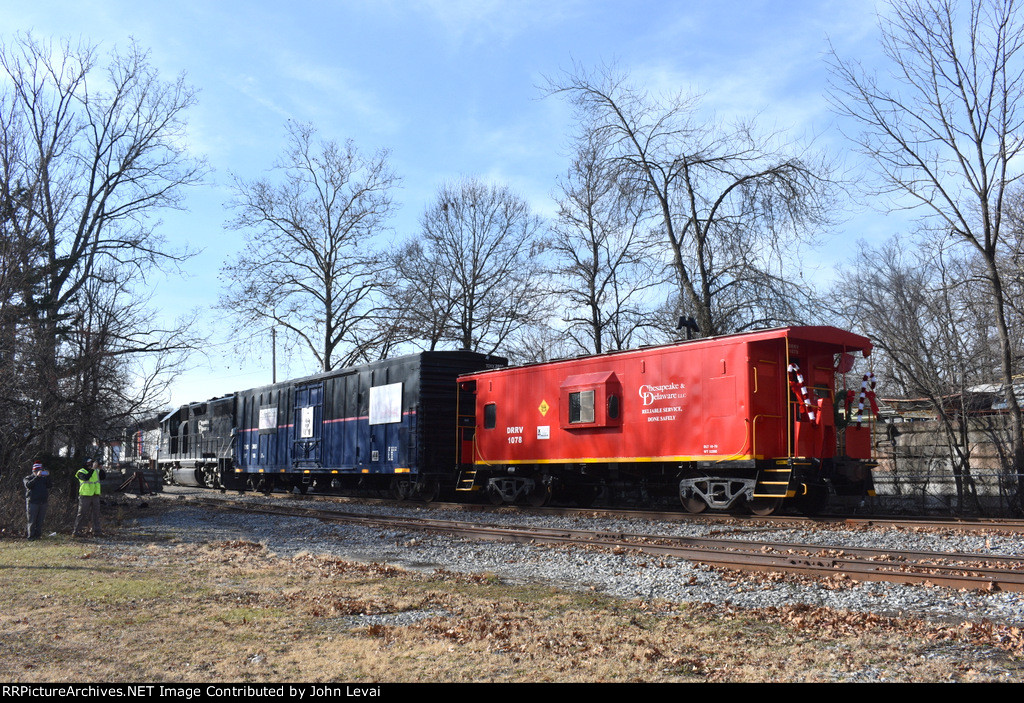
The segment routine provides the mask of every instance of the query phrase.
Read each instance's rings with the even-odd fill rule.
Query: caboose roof
[[[658,345],[645,346],[633,349],[611,351],[596,355],[582,355],[571,358],[562,358],[544,362],[535,362],[506,368],[526,368],[540,365],[564,363],[571,363],[580,359],[613,357],[644,354],[654,351],[687,346],[711,346],[738,342],[753,342],[780,339],[809,342],[833,347],[833,353],[861,352],[866,358],[870,353],[873,346],[868,338],[831,326],[787,326],[776,328],[709,337],[691,340],[684,340]],[[508,369],[494,369],[464,374],[468,376],[480,376],[491,373],[500,373]]]

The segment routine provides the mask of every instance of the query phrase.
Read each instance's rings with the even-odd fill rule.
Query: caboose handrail
[[[719,455],[712,463],[720,463],[730,461],[747,458],[743,453],[743,450],[750,446],[751,448],[750,458],[756,458],[753,452],[752,440],[753,428],[753,423],[748,419],[744,417],[744,422],[747,426],[747,430],[744,434],[743,443],[738,451],[727,455]]]
[[[756,459],[765,457],[759,456],[757,452],[756,439],[756,429],[757,421],[763,418],[784,420],[784,416],[779,415],[761,414],[757,414],[753,419],[751,425],[751,433],[752,437],[751,448],[751,454]]]

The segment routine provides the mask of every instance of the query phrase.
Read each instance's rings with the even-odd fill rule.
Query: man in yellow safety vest
[[[99,460],[93,460],[90,464],[87,460],[86,465],[75,474],[80,483],[79,494],[79,505],[73,532],[74,536],[83,536],[79,529],[84,520],[85,525],[91,524],[91,531],[93,536],[102,536],[100,525],[100,499],[101,487],[100,482],[104,474]]]

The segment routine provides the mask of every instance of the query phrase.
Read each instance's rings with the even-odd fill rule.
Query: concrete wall
[[[1007,474],[1001,469],[1000,450],[1005,447],[1005,441],[1000,441],[1000,415],[976,418],[970,422],[967,444],[970,452],[969,481],[963,483],[959,493],[954,469],[959,465],[956,456],[950,447],[941,422],[934,420],[893,423],[898,435],[892,438],[885,423],[876,423],[874,438],[875,452],[879,465],[875,472],[875,480],[878,504],[897,509],[904,507],[909,511],[924,510],[955,513],[1010,514],[1016,491],[1016,477]]]

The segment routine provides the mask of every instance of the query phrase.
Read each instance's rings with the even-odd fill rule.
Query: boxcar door
[[[401,430],[403,419],[403,382],[398,382],[370,387],[368,420],[370,439],[370,453],[371,471],[394,471],[396,463],[402,462],[398,452],[401,445]]]
[[[323,388],[323,383],[315,383],[303,386],[297,386],[295,390],[293,442],[292,459],[295,466],[322,466]]]

